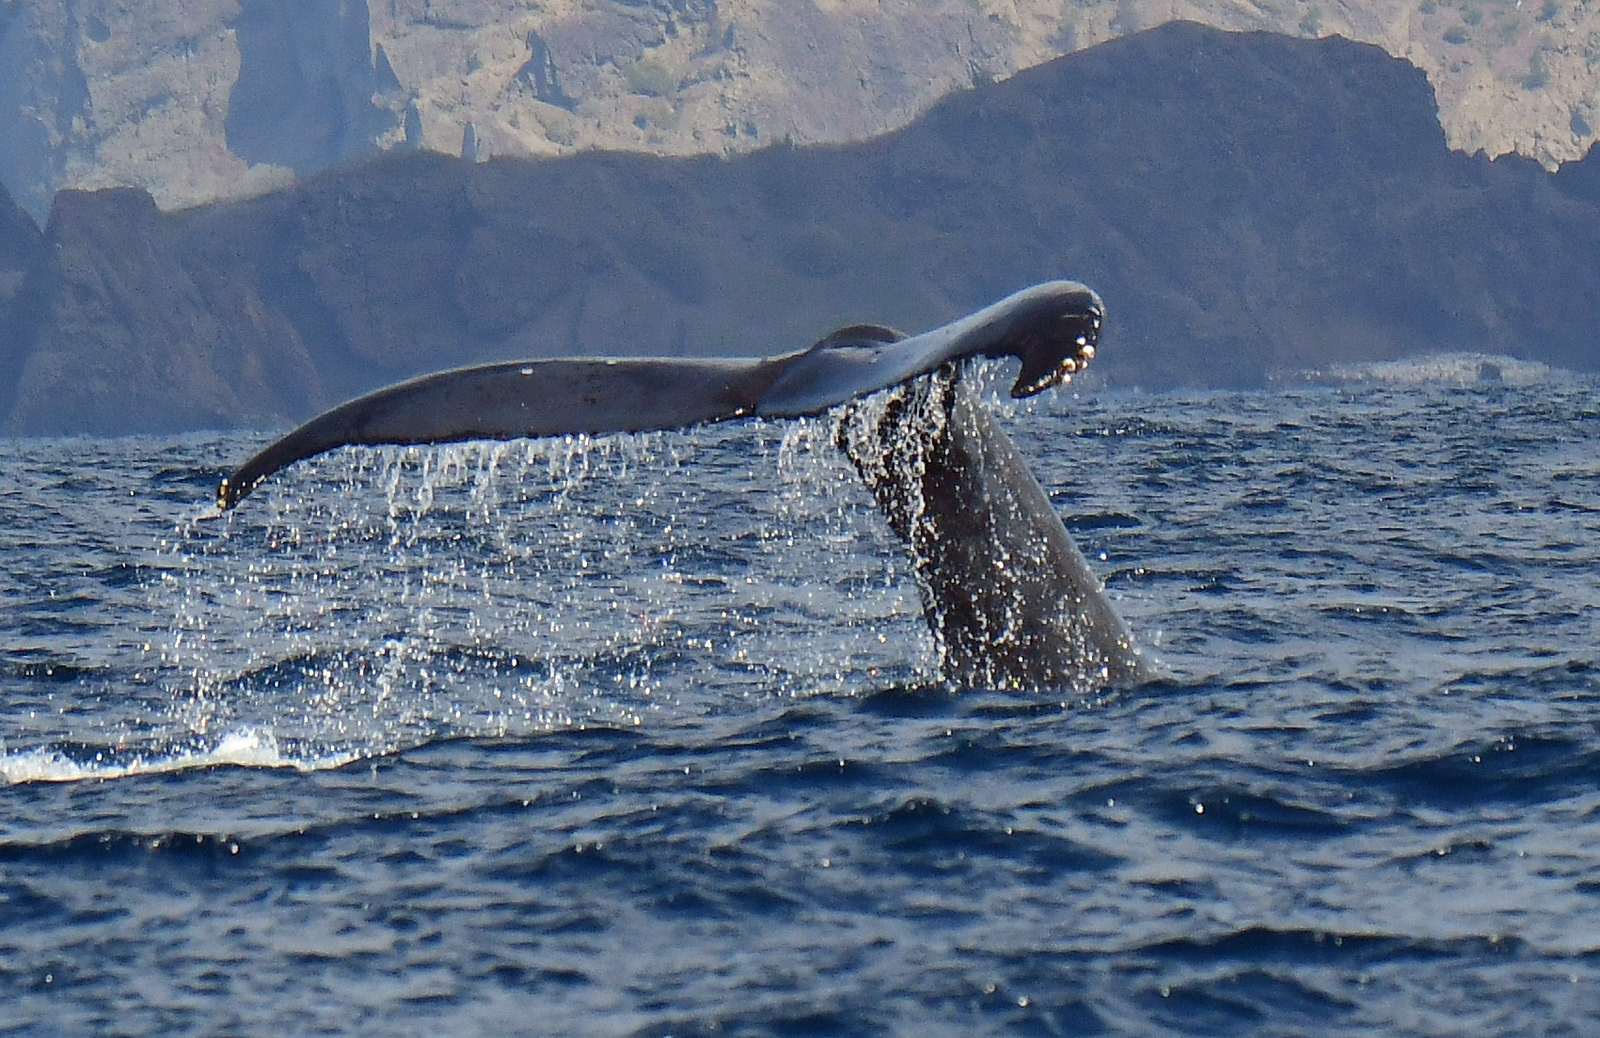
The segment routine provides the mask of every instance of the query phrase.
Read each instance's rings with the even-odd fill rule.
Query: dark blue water
[[[1389,386],[1258,395],[1053,397],[1010,423],[1126,617],[1170,675],[1160,686],[1098,699],[943,690],[899,549],[832,448],[827,422],[735,426],[633,439],[342,453],[285,473],[225,520],[199,521],[220,476],[264,441],[258,436],[4,442],[0,496],[0,1034],[1062,1034],[1587,1033],[1600,1012],[1600,385],[1554,378],[1521,387]]]

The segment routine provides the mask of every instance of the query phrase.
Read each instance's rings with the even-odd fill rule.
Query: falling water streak
[[[696,682],[716,680],[751,695],[851,694],[880,681],[926,683],[934,673],[917,599],[897,549],[834,443],[838,421],[826,418],[780,423],[749,422],[693,432],[337,451],[291,470],[222,522],[185,522],[160,544],[162,593],[173,603],[171,628],[149,648],[169,702],[166,719],[136,740],[139,760],[212,761],[218,745],[254,737],[271,742],[285,764],[336,763],[450,736],[522,734],[588,725],[637,726]],[[839,565],[835,572],[800,571],[818,549]]]

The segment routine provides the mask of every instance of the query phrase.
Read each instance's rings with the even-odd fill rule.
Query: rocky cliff
[[[0,185],[0,416],[8,409],[13,388],[17,385],[18,373],[9,365],[17,359],[17,352],[7,349],[4,337],[10,324],[14,301],[22,285],[26,269],[37,251],[40,235],[31,219]]]
[[[250,195],[382,150],[406,146],[477,158],[547,156],[597,148],[677,155],[738,153],[785,140],[798,144],[863,140],[908,123],[942,96],[1138,30],[1185,18],[1219,27],[1372,42],[1424,69],[1435,86],[1448,139],[1459,150],[1530,155],[1548,166],[1583,155],[1600,126],[1600,5],[1570,0],[738,0],[47,0],[0,0],[0,179],[41,222],[56,189],[140,185],[166,210]]]
[[[0,186],[0,313],[7,306],[19,286],[22,274],[39,241],[39,231],[29,217],[2,186]]]
[[[142,189],[107,189],[95,193],[62,191],[30,264],[0,344],[0,407],[9,410],[6,428],[30,433],[157,432],[271,422],[321,396],[320,382],[293,326],[267,308],[239,281],[241,256],[225,266],[207,263]]]
[[[1600,197],[1597,155],[1552,175],[1531,160],[1470,157],[1448,150],[1424,75],[1372,46],[1233,34],[1177,23],[1109,43],[948,98],[902,131],[852,146],[776,147],[729,157],[587,153],[558,159],[469,162],[435,154],[395,153],[252,200],[163,215],[142,192],[62,193],[18,297],[9,357],[20,388],[3,428],[13,432],[119,431],[295,421],[346,396],[425,370],[481,360],[563,354],[773,353],[802,347],[837,324],[865,320],[923,329],[1035,281],[1072,275],[1101,289],[1113,311],[1101,371],[1120,385],[1259,386],[1269,373],[1449,348],[1511,354],[1571,368],[1600,369]]]

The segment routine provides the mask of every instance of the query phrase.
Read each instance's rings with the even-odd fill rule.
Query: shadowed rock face
[[[242,423],[287,424],[378,385],[451,365],[521,357],[612,354],[774,354],[803,346],[837,325],[869,321],[915,331],[941,323],[1028,284],[1069,276],[1098,288],[1111,308],[1100,371],[1122,385],[1255,386],[1273,372],[1451,349],[1513,355],[1591,371],[1600,367],[1593,330],[1600,322],[1600,205],[1589,160],[1552,176],[1530,161],[1471,158],[1446,149],[1423,74],[1373,47],[1166,25],[951,98],[901,133],[846,148],[774,148],[731,159],[602,154],[471,164],[433,154],[392,154],[253,201],[165,215],[128,193],[62,195],[44,248],[19,293],[13,360],[21,389],[3,429],[124,431]]]
[[[379,80],[373,65],[367,4],[361,1],[331,4],[318,0],[246,0],[234,28],[240,57],[239,75],[229,95],[225,125],[227,145],[232,153],[252,163],[274,164],[304,175],[376,150],[375,136],[394,121],[371,102]]]
[[[4,188],[0,185],[0,272],[19,272],[24,269],[40,238],[39,229]],[[7,295],[0,291],[0,296]]]
[[[64,192],[59,195],[13,317],[14,340],[25,347],[14,361],[16,395],[10,401],[9,429],[30,434],[160,432],[270,421],[319,388],[313,366],[291,326],[234,281],[240,268],[222,269],[197,262],[146,193],[133,188],[91,193]]]
[[[15,298],[21,289],[27,267],[36,253],[40,237],[38,228],[4,188],[0,186],[0,417],[9,412],[19,380],[22,352],[18,339],[12,328],[12,314]]]

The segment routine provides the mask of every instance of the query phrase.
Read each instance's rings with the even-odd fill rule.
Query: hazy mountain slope
[[[36,253],[40,235],[31,219],[0,185],[0,336],[4,335],[10,321],[14,299],[21,287],[26,269]],[[18,356],[0,340],[0,416],[8,410],[12,387],[16,387],[18,374],[10,365]]]
[[[0,0],[0,180],[41,221],[57,188],[144,186],[164,209],[241,197],[386,148],[412,145],[455,155],[548,155],[598,147],[680,155],[748,150],[788,138],[797,143],[860,140],[903,125],[943,95],[1144,28],[1183,18],[1234,30],[1263,30],[1373,42],[1425,69],[1437,88],[1449,141],[1461,150],[1518,151],[1549,164],[1583,154],[1600,124],[1600,5],[1561,0],[817,0],[340,0]]]
[[[292,325],[262,305],[241,278],[240,257],[219,264],[202,257],[185,241],[171,217],[159,213],[149,195],[138,189],[108,189],[93,193],[61,192],[19,293],[9,326],[0,330],[0,372],[14,376],[0,384],[0,407],[12,411],[12,432],[156,432],[268,422],[320,395],[320,383]]]
[[[350,394],[429,369],[488,359],[562,354],[771,353],[803,347],[839,323],[868,320],[921,330],[1039,279],[1075,276],[1103,291],[1112,311],[1100,371],[1122,385],[1258,386],[1270,372],[1449,348],[1509,353],[1569,367],[1600,368],[1600,205],[1590,159],[1553,176],[1529,160],[1472,158],[1447,149],[1423,74],[1371,47],[1171,25],[1070,56],[943,102],[903,131],[859,145],[770,149],[731,158],[595,154],[474,164],[436,155],[395,154],[258,199],[163,216],[133,193],[63,194],[18,303],[28,317],[10,339],[22,389],[4,427],[14,432],[106,431],[297,420]]]

